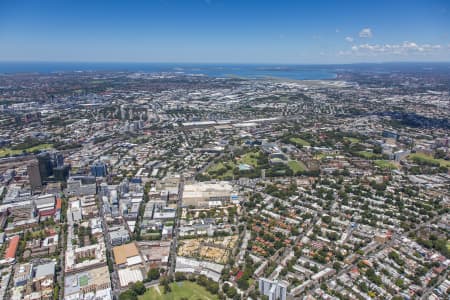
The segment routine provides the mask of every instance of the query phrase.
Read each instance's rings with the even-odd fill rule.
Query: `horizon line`
[[[220,64],[225,65],[233,65],[237,64],[246,65],[289,65],[293,66],[298,65],[349,65],[372,64],[374,65],[379,64],[407,64],[422,63],[445,64],[449,64],[450,61],[439,60],[433,61],[419,61],[421,60],[413,61],[415,60],[407,61],[391,61],[369,62],[345,62],[337,63],[339,62],[329,63],[310,63],[278,62],[186,62],[166,61],[162,62],[150,61],[103,61],[79,60],[57,60],[53,61],[49,60],[8,60],[6,61],[0,60],[0,64],[5,63],[11,64],[16,63],[88,63],[111,64],[175,64],[214,65]]]

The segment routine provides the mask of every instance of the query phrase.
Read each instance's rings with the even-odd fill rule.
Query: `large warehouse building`
[[[203,182],[187,184],[184,185],[183,197],[182,202],[184,206],[205,207],[209,207],[220,206],[228,204],[231,200],[237,199],[237,194],[233,192],[233,187],[227,182],[219,182],[215,183]]]

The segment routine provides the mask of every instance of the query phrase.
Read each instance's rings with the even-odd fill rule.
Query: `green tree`
[[[234,298],[237,294],[237,290],[233,287],[231,287],[227,290],[226,294],[228,298]]]
[[[150,281],[153,280],[158,280],[160,277],[160,273],[158,268],[151,268],[148,272],[147,277]]]
[[[177,281],[177,282],[186,280],[186,277],[184,273],[180,272],[175,272],[175,281]]]
[[[145,285],[140,281],[138,281],[131,286],[131,290],[137,295],[141,295],[145,293],[146,291]]]
[[[137,281],[139,282],[135,282],[131,287],[132,288],[130,289],[134,291],[136,295],[142,295],[146,292],[147,288],[146,290],[144,283],[141,281]]]
[[[119,300],[136,300],[138,299],[137,296],[133,290],[127,290],[119,295]]]

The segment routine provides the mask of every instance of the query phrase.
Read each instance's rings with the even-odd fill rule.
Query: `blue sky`
[[[296,64],[401,61],[450,61],[450,1],[415,0],[367,1],[325,1],[203,0],[133,0],[127,1],[67,0],[0,0],[0,61],[122,61],[147,62],[292,63]]]

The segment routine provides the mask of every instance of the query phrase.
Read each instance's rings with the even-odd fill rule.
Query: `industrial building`
[[[185,184],[184,186],[183,197],[182,202],[184,206],[205,207],[210,207],[226,205],[230,202],[232,196],[236,196],[230,183],[226,182],[208,183],[210,182],[197,182],[199,183]]]

